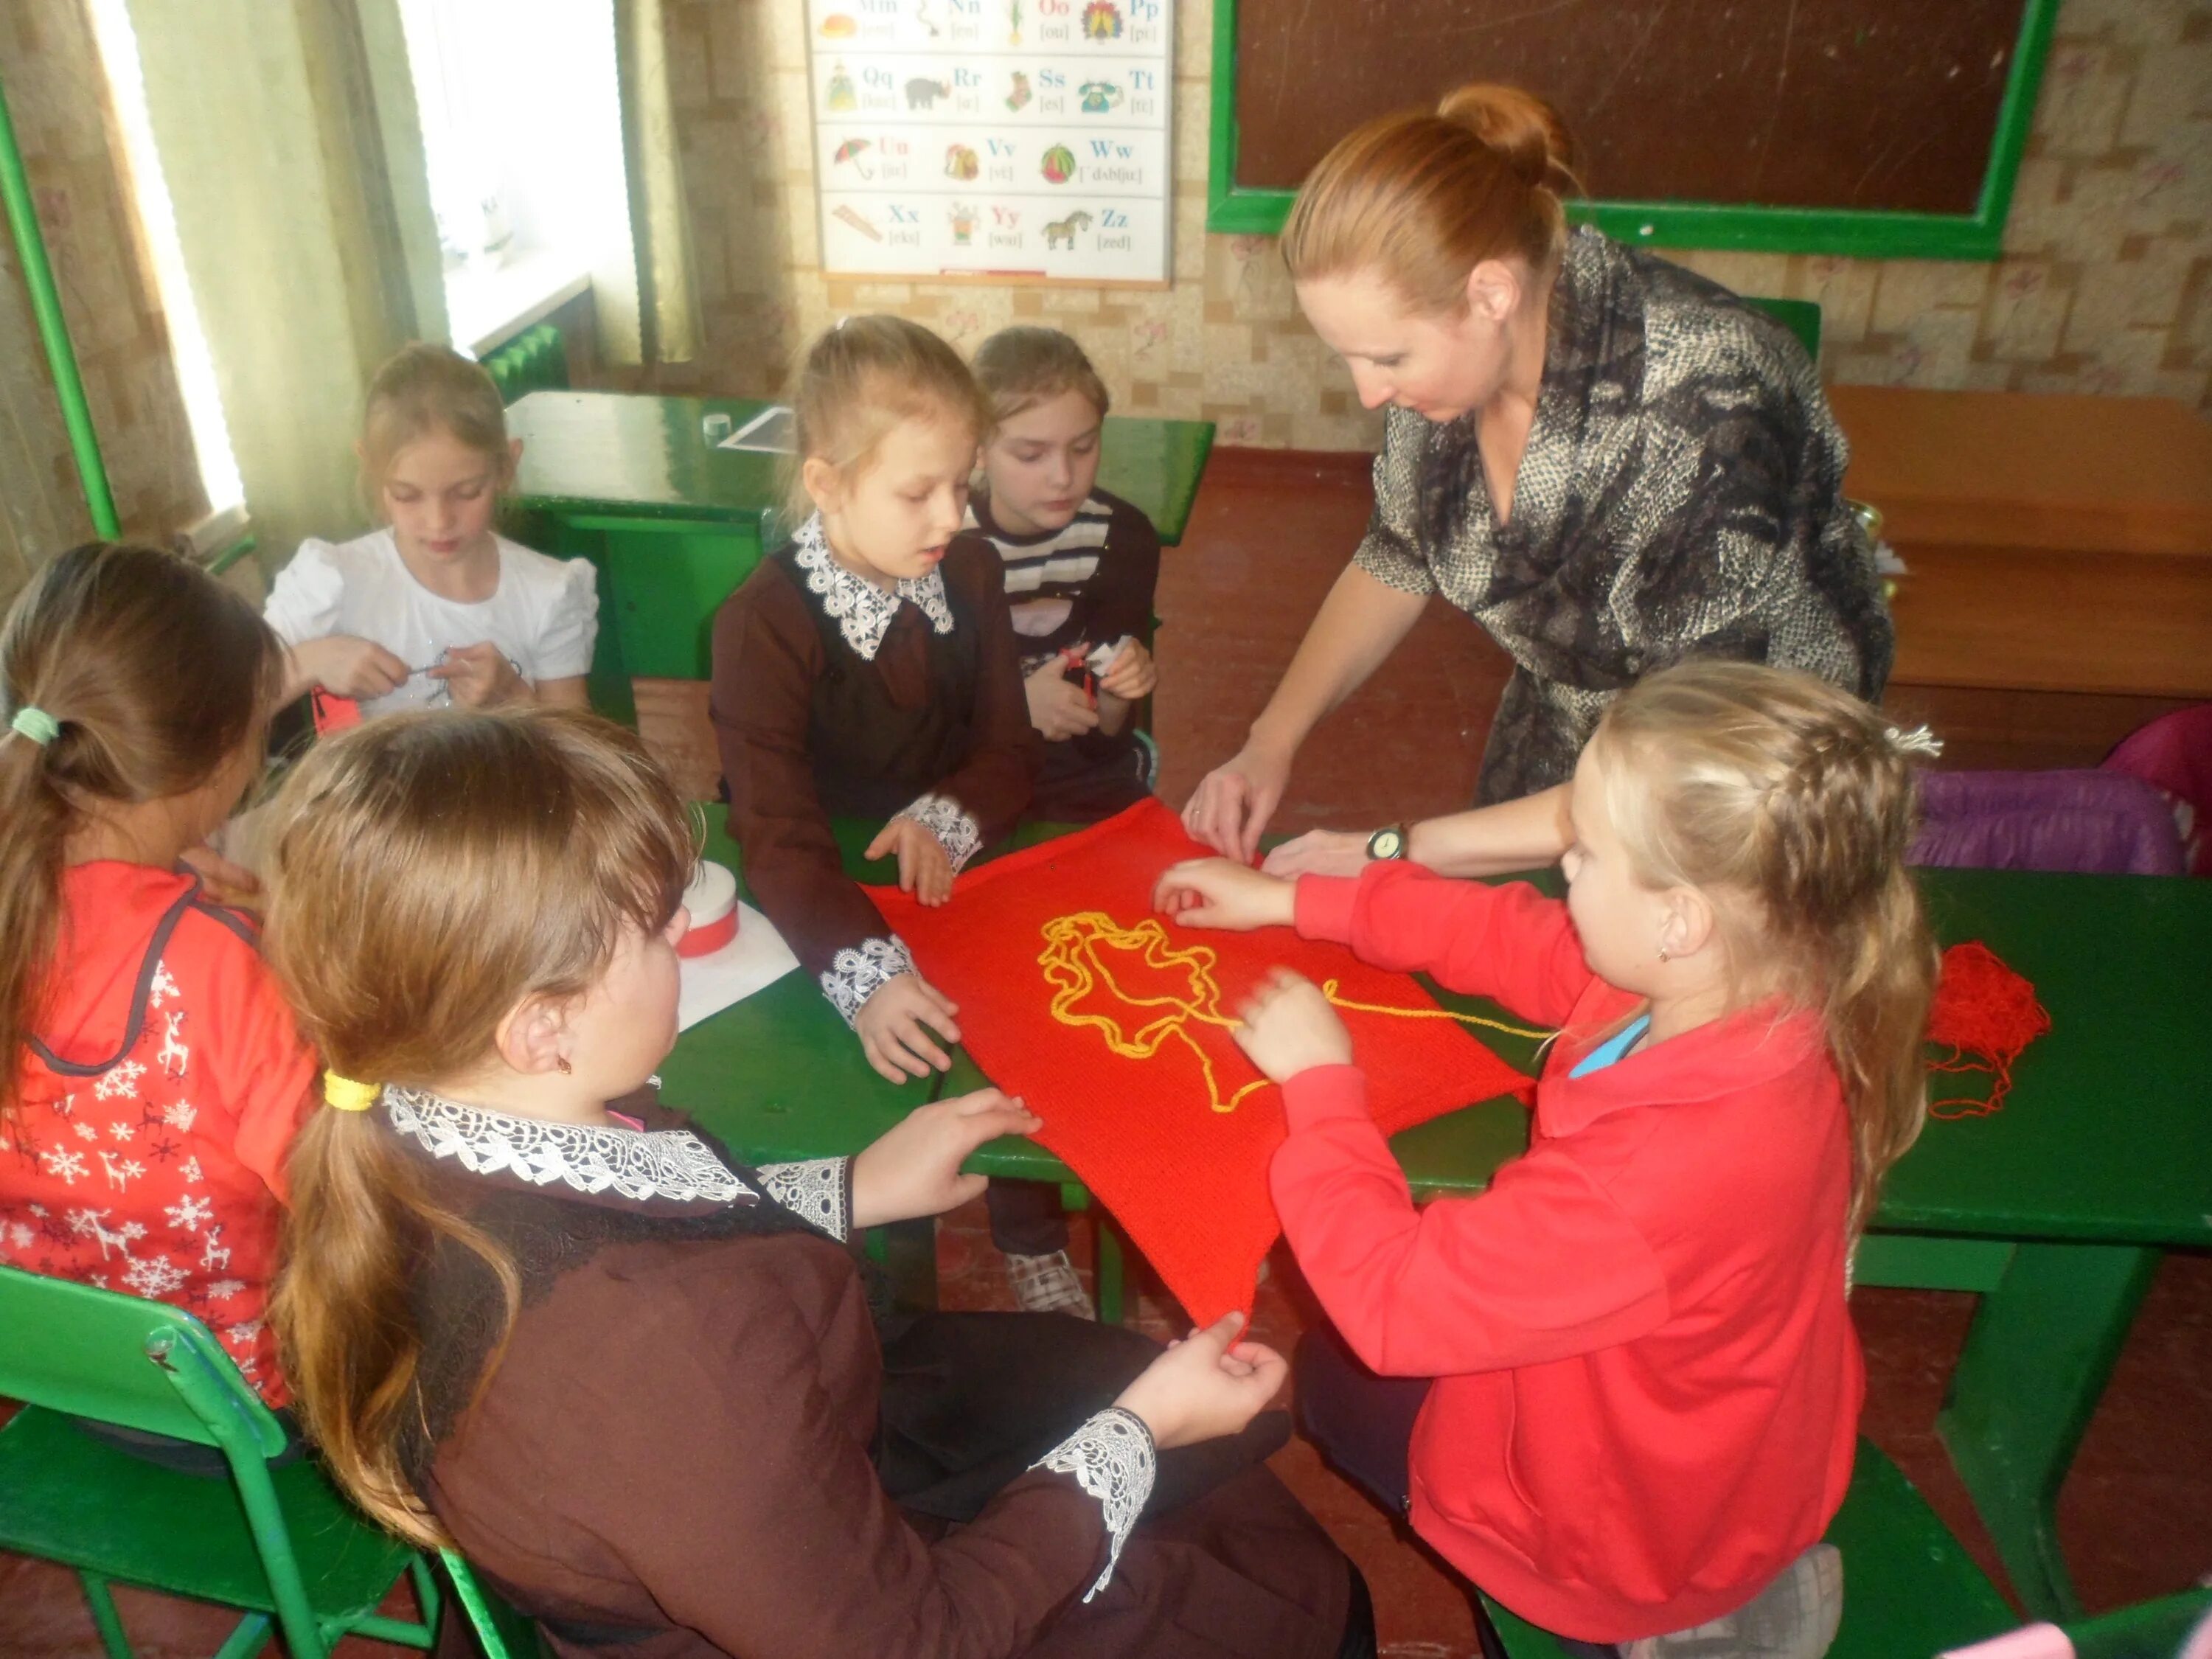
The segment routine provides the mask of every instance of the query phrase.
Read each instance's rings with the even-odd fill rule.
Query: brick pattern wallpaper
[[[807,341],[842,313],[888,308],[925,320],[963,348],[1014,319],[1053,322],[1082,338],[1125,412],[1215,419],[1224,443],[1326,450],[1372,448],[1381,421],[1358,407],[1348,378],[1302,321],[1272,239],[1204,233],[1211,0],[1177,0],[1175,282],[1160,291],[831,281],[820,271],[809,146],[805,41],[800,0],[666,0],[707,337],[702,360],[641,377],[659,387],[775,395]],[[1824,372],[1844,381],[2174,397],[2212,411],[2212,7],[2199,0],[2064,0],[2001,261],[1982,264],[1684,252],[1673,256],[1744,293],[1816,299],[1824,306]]]

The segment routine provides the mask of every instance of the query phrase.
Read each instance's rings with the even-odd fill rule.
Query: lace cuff
[[[838,1158],[762,1165],[756,1170],[770,1199],[837,1242],[846,1242],[850,1230],[850,1158]]]
[[[1108,1584],[1121,1551],[1153,1489],[1158,1455],[1148,1427],[1134,1414],[1121,1407],[1109,1407],[1093,1415],[1031,1468],[1073,1475],[1083,1491],[1100,1502],[1108,1534],[1108,1556],[1105,1566],[1083,1597],[1086,1603]]]
[[[858,945],[837,951],[829,969],[819,975],[821,988],[848,1025],[853,1025],[860,1009],[878,988],[899,975],[915,971],[909,948],[896,936],[867,938]]]
[[[959,872],[981,848],[982,838],[980,824],[953,797],[933,792],[918,798],[896,815],[915,821],[929,830],[945,849],[954,873]]]

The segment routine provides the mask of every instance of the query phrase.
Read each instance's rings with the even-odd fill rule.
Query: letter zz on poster
[[[1165,285],[1170,275],[1172,0],[809,0],[810,71],[823,266],[830,274]]]

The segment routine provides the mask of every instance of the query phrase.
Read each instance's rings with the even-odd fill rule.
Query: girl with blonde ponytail
[[[1343,137],[1306,179],[1285,225],[1281,246],[1304,316],[1344,363],[1364,406],[1386,409],[1370,528],[1241,750],[1204,779],[1183,814],[1194,835],[1249,862],[1308,732],[1386,659],[1436,592],[1480,625],[1515,660],[1480,763],[1475,811],[1397,828],[1377,848],[1453,875],[1521,870],[1559,854],[1565,781],[1609,700],[1642,675],[1689,657],[1720,657],[1797,668],[1875,701],[1889,672],[1893,638],[1866,536],[1840,490],[1848,453],[1811,362],[1786,329],[1714,283],[1588,226],[1568,229],[1565,203],[1581,190],[1577,150],[1560,113],[1528,90],[1481,82],[1456,89],[1434,108],[1382,116]],[[1314,831],[1268,854],[1276,873],[1356,872],[1376,837],[1365,832]]]
[[[1580,1653],[1732,1659],[1824,1652],[1841,1616],[1841,1563],[1821,1539],[1849,1481],[1865,1377],[1846,1303],[1850,1253],[1925,1114],[1922,1043],[1938,959],[1905,857],[1914,831],[1916,769],[1936,745],[1813,677],[1741,663],[1698,662],[1662,670],[1625,690],[1602,717],[1571,782],[1564,902],[1515,886],[1445,881],[1401,860],[1372,864],[1356,881],[1309,874],[1293,883],[1218,859],[1176,867],[1162,878],[1161,903],[1186,924],[1244,928],[1285,922],[1559,1028],[1538,1084],[1531,1147],[1478,1198],[1415,1207],[1372,1120],[1346,1030],[1316,987],[1283,974],[1247,1009],[1239,1042],[1284,1091],[1290,1132],[1270,1174],[1287,1239],[1334,1328],[1300,1348],[1298,1395],[1310,1436],[1483,1589]]]
[[[569,1653],[757,1658],[1218,1659],[1256,1652],[1301,1659],[1374,1651],[1347,1564],[1259,1462],[1288,1432],[1256,1414],[1282,1381],[1283,1359],[1237,1337],[1235,1316],[1165,1352],[1132,1332],[1043,1316],[915,1316],[875,1326],[847,1240],[853,1230],[940,1212],[983,1189],[959,1164],[987,1139],[1040,1127],[1022,1105],[990,1090],[923,1105],[855,1157],[754,1168],[658,1099],[654,1069],[675,1042],[680,902],[694,854],[683,804],[633,734],[575,712],[401,713],[320,744],[291,773],[272,816],[270,959],[328,1063],[325,1109],[298,1140],[284,1270],[271,1310],[307,1428],[332,1473],[368,1513],[419,1544],[455,1542]]]
[[[222,823],[256,773],[283,672],[278,641],[245,601],[191,563],[150,548],[89,543],[59,555],[39,571],[14,605],[0,639],[0,1258],[10,1265],[176,1303],[203,1317],[264,1396],[279,1407],[288,1399],[264,1319],[289,1144],[308,1100],[315,1062],[258,958],[252,924],[209,898],[182,859]]]

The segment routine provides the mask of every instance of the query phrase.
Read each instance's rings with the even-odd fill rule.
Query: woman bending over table
[[[1281,872],[1355,868],[1370,855],[1410,856],[1448,873],[1474,874],[1548,862],[1564,848],[1561,797],[1577,757],[1611,697],[1644,674],[1686,657],[1717,656],[1800,668],[1875,701],[1889,673],[1894,640],[1865,533],[1840,492],[1848,453],[1809,361],[1786,329],[1708,280],[1588,227],[1566,231],[1562,196],[1576,186],[1573,146],[1556,112],[1528,92],[1474,84],[1447,96],[1435,113],[1409,112],[1371,121],[1340,142],[1304,183],[1285,230],[1283,250],[1307,319],[1347,364],[1364,406],[1388,406],[1370,526],[1240,751],[1205,778],[1184,811],[1190,830],[1225,854],[1249,860],[1283,793],[1297,748],[1314,726],[1367,679],[1409,631],[1434,592],[1481,624],[1515,660],[1483,757],[1477,802],[1518,806],[1362,835],[1317,831],[1277,849],[1268,866]]]

